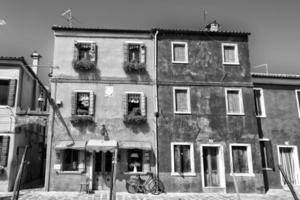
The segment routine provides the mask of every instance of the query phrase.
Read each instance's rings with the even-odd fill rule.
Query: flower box
[[[124,123],[126,123],[141,124],[146,122],[147,121],[146,116],[138,115],[135,116],[131,115],[124,115],[124,121],[123,119]]]
[[[81,59],[79,60],[74,60],[73,63],[73,69],[74,67],[75,71],[82,72],[87,72],[94,71],[96,67],[95,62],[91,61],[87,59]]]
[[[89,115],[73,115],[70,120],[73,125],[81,124],[86,123],[93,123],[94,121],[93,117]]]
[[[124,70],[126,73],[137,72],[145,72],[146,70],[146,65],[145,63],[131,62],[124,62],[124,67],[123,65]]]

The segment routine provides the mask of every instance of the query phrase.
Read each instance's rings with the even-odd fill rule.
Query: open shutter
[[[124,62],[128,62],[128,43],[123,43],[123,52]]]
[[[140,58],[140,63],[146,63],[146,47],[143,43],[140,48],[140,55],[141,53]]]
[[[74,51],[73,54],[73,59],[74,61],[78,60],[78,52],[79,54],[78,49],[78,45],[80,44],[75,41],[74,45],[74,49],[72,50]]]
[[[267,167],[272,168],[274,171],[275,169],[274,159],[273,156],[272,145],[271,141],[265,141],[265,143],[267,158],[266,157],[268,165]]]
[[[122,106],[123,114],[126,115],[128,114],[128,101],[127,103],[128,98],[128,94],[126,93],[127,94],[123,94],[122,99]]]
[[[7,102],[8,106],[9,106],[13,107],[15,102],[16,90],[16,86],[17,80],[13,79],[11,79],[9,83],[8,99],[8,104]]]
[[[95,63],[96,65],[97,53],[97,47],[96,43],[92,43],[91,46],[89,53],[90,55],[90,61]]]
[[[171,153],[174,153],[174,171],[178,173],[181,173],[183,169],[182,167],[181,156],[181,149],[180,147],[182,146],[178,145],[174,145],[174,152]]]
[[[94,110],[95,106],[95,105],[94,101],[95,103],[94,98],[95,100],[94,92],[92,91],[90,91],[90,96],[89,94],[90,98],[90,102],[89,111],[89,115],[94,115],[94,112],[95,108]]]
[[[6,167],[7,165],[8,156],[9,150],[9,143],[10,139],[9,136],[2,136],[2,144],[1,141],[1,137],[0,140],[0,165]]]
[[[141,94],[141,99],[140,104],[141,114],[142,116],[146,116],[146,95],[145,97],[144,93]]]
[[[71,99],[71,113],[72,115],[76,115],[77,101],[77,93],[76,92],[72,92]]]

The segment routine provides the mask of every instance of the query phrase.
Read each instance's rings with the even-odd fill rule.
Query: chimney
[[[32,59],[32,67],[31,67],[35,74],[37,75],[38,73],[38,69],[39,61],[42,56],[36,51],[35,51],[30,55]]]
[[[214,21],[206,25],[205,28],[206,31],[219,31],[220,27],[220,24],[217,23],[215,19]]]

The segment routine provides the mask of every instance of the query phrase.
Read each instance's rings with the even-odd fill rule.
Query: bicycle
[[[164,186],[162,182],[158,179],[157,178],[153,178],[153,173],[149,172],[147,173],[148,177],[146,180],[141,179],[140,175],[133,175],[129,177],[126,181],[126,188],[128,192],[133,194],[136,193],[146,193],[150,192],[152,194],[157,195],[164,192]]]

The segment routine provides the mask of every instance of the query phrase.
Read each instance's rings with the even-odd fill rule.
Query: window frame
[[[172,63],[188,63],[188,43],[186,42],[176,41],[172,41],[171,44],[171,53]],[[184,61],[178,61],[174,60],[174,45],[177,45],[175,44],[184,45],[185,53],[185,57]]]
[[[195,168],[194,151],[194,143],[192,142],[171,142],[171,176],[196,176]],[[189,145],[190,147],[190,158],[191,172],[185,172],[181,173],[175,172],[174,148],[175,145]]]
[[[223,43],[221,44],[222,54],[222,63],[225,65],[239,65],[240,63],[239,64],[238,48],[238,44],[234,43]],[[225,56],[224,51],[226,46],[230,47],[234,47],[234,54],[235,62],[226,62],[225,60]]]
[[[80,172],[82,171],[79,166],[80,164],[80,151],[82,150],[74,149],[65,149],[61,150],[62,157],[61,168],[61,172]],[[66,156],[65,158],[66,154],[66,151],[72,151],[72,155],[71,159],[73,159],[74,150],[75,151],[77,151],[77,160],[78,158],[77,169],[75,170],[70,170],[65,168],[66,163],[65,162]]]
[[[260,98],[259,102],[260,100],[261,110],[262,114],[260,115],[259,116],[256,112],[256,117],[264,118],[266,117],[266,113],[265,102],[264,97],[263,88],[253,88],[253,91],[258,90],[260,91]],[[254,97],[256,101],[255,93],[254,91]],[[255,102],[255,107],[257,106]]]
[[[93,110],[94,108],[93,114],[90,113],[90,107],[92,106],[91,102],[90,94],[92,93],[94,96],[93,102],[92,103],[95,104],[95,92],[92,90],[75,90],[71,91],[74,92],[76,96],[76,103],[75,114],[73,115],[78,116],[91,116],[95,115],[95,105],[93,105]],[[83,115],[77,114],[77,94],[80,93],[89,93],[89,112],[88,110],[89,114],[87,115]]]
[[[300,101],[297,94],[299,92],[300,94],[300,89],[296,89],[295,91],[296,99],[298,114],[298,118],[300,118],[300,104],[299,106]]]
[[[143,92],[138,92],[126,91],[125,94],[128,98],[129,93],[130,94],[139,94],[140,96],[140,109],[142,109],[141,106],[142,106],[141,103],[141,99],[144,94],[145,97],[145,93]],[[128,112],[128,99],[126,99],[127,106],[126,115],[130,114]],[[145,108],[146,110],[146,106],[145,104]]]
[[[226,110],[226,114],[229,115],[245,115],[244,110],[244,104],[243,100],[242,89],[240,88],[225,88],[225,96]],[[239,93],[239,100],[240,112],[229,112],[228,97],[228,91],[238,91]]]
[[[253,164],[252,155],[251,144],[243,143],[231,143],[229,144],[230,162],[230,175],[233,176],[255,176],[255,174],[253,172]],[[246,147],[247,149],[247,153],[248,169],[248,173],[239,173],[233,172],[233,164],[232,149],[233,145],[235,148],[235,146],[242,147]]]
[[[188,87],[173,87],[173,106],[174,114],[191,114],[191,108],[190,93],[190,88]],[[177,111],[176,104],[176,90],[185,90],[187,91],[186,96],[187,94],[187,111]]]
[[[273,163],[273,167],[270,167],[269,158],[267,153],[268,153],[267,148],[267,146],[265,146],[265,150],[263,144],[265,142],[270,142],[271,144],[271,140],[268,138],[260,138],[259,141],[262,148],[261,150],[262,150],[263,155],[262,162],[264,162],[262,166],[262,170],[270,171],[274,171],[275,169],[274,157],[273,153],[272,144],[271,147],[272,155],[269,155],[270,156],[272,156]]]

